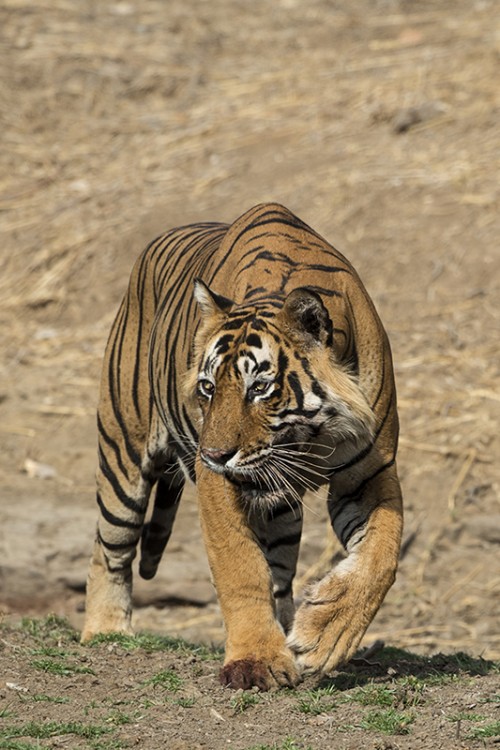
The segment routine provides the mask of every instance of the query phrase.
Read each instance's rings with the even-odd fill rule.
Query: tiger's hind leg
[[[144,525],[141,540],[141,558],[139,568],[139,573],[141,577],[148,580],[154,577],[165,548],[170,538],[173,525],[184,486],[184,480],[180,471],[175,466],[174,471],[174,477],[170,479],[165,475],[158,479],[153,512],[150,521]]]
[[[106,460],[101,459],[101,465],[97,474],[97,502],[100,510],[96,537],[87,580],[86,607],[86,617],[81,639],[83,643],[99,633],[113,632],[132,633],[131,620],[132,562],[135,557],[137,544],[140,538],[146,509],[152,485],[141,475],[139,469],[134,472],[135,482],[125,481],[125,477],[122,473],[119,478],[111,472]]]

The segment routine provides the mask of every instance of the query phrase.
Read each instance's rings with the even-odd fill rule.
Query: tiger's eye
[[[215,386],[210,380],[206,379],[198,380],[198,392],[202,395],[206,397],[212,396],[215,390]]]
[[[267,388],[268,384],[264,382],[258,382],[253,384],[252,388],[255,392],[260,393],[264,392]]]
[[[270,388],[272,384],[272,381],[262,381],[257,381],[252,384],[249,389],[249,393],[254,396],[264,395]]]

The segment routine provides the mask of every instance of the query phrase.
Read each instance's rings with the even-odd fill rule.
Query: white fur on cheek
[[[309,410],[315,410],[320,408],[323,402],[323,400],[318,396],[311,391],[306,393],[304,400],[304,407]]]

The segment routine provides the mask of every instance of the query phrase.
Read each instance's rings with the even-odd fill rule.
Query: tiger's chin
[[[243,501],[255,507],[268,508],[277,505],[286,500],[287,496],[284,490],[257,485],[249,481],[245,481],[240,484]]]

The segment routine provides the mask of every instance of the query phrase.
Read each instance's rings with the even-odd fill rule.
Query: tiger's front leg
[[[197,483],[201,524],[209,562],[220,604],[226,630],[226,649],[224,665],[220,675],[222,684],[238,689],[248,689],[255,685],[263,691],[278,685],[293,686],[299,682],[299,675],[292,652],[287,646],[284,633],[276,619],[271,576],[267,562],[252,533],[236,486],[220,475],[207,468],[197,459]]]
[[[364,486],[362,498],[348,498],[339,514],[335,515],[335,504],[332,504],[334,528],[348,550],[348,557],[306,592],[304,600],[297,612],[293,628],[287,643],[297,655],[299,664],[305,674],[320,672],[329,673],[352,657],[361,639],[379,608],[388,590],[394,581],[397,567],[402,530],[402,505],[400,488],[395,468],[391,467],[376,476]]]

